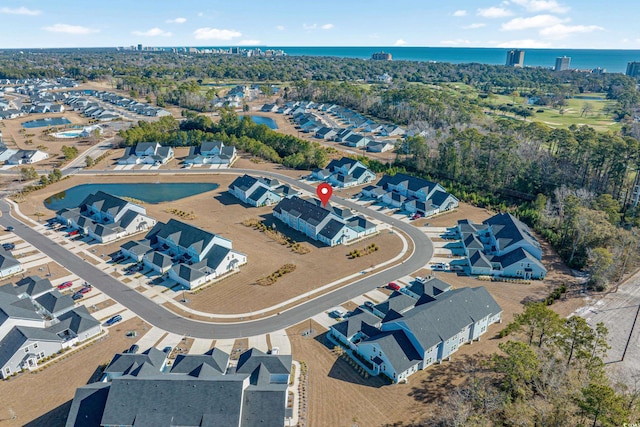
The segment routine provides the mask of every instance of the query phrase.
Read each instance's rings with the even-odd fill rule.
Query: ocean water
[[[394,60],[425,61],[456,63],[477,63],[497,65],[505,65],[507,52],[511,49],[501,48],[427,47],[286,47],[260,46],[261,50],[272,49],[281,49],[291,56],[330,56],[367,59],[375,52],[384,51],[392,54]],[[602,68],[609,72],[619,72],[624,73],[628,62],[635,61],[640,61],[640,50],[608,50],[586,49],[522,49],[525,51],[524,66],[554,67],[556,58],[562,56],[572,57],[570,67],[574,69],[587,69]]]

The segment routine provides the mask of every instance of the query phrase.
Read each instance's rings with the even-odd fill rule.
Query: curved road
[[[404,262],[385,271],[366,277],[335,291],[323,295],[273,316],[257,320],[234,323],[215,323],[193,320],[182,317],[157,304],[71,252],[16,219],[10,215],[10,205],[4,199],[0,203],[1,218],[0,223],[3,227],[14,226],[14,233],[78,276],[90,282],[103,293],[129,309],[147,322],[164,330],[197,338],[220,339],[247,337],[271,332],[297,324],[321,312],[371,290],[383,284],[409,274],[423,267],[433,256],[433,246],[429,238],[422,232],[411,225],[341,198],[334,196],[332,198],[338,203],[376,219],[389,224],[406,233],[413,241],[415,249],[411,257]],[[253,174],[271,177],[314,193],[315,187],[302,183],[295,179],[272,172],[249,169],[224,170],[208,171],[208,175],[215,174]],[[118,171],[94,172],[84,171],[80,174],[123,174]],[[157,171],[152,174],[176,174],[173,170]],[[140,171],[141,174],[149,174],[149,171]],[[126,171],[128,175],[136,171]],[[181,170],[179,173],[189,172]]]

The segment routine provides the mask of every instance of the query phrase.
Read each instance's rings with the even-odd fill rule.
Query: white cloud
[[[205,27],[204,28],[200,28],[194,31],[194,37],[199,40],[230,40],[234,38],[241,37],[242,33],[234,30],[220,29]]]
[[[604,30],[604,28],[596,25],[578,25],[570,26],[561,24],[557,24],[546,28],[541,29],[539,33],[543,36],[556,39],[561,39],[575,33],[588,33],[596,31]]]
[[[23,7],[15,8],[4,7],[0,8],[0,13],[4,14],[23,15],[33,16],[40,15],[42,12],[39,10],[34,10]]]
[[[403,46],[407,44],[407,42],[406,41],[402,39],[398,39],[394,44],[394,46]]]
[[[71,34],[74,35],[84,35],[99,32],[99,30],[86,27],[73,25],[63,24],[55,24],[55,25],[44,27],[44,30],[51,32]]]
[[[484,23],[475,23],[465,26],[461,27],[464,29],[476,29],[481,28],[486,26],[486,24]]]
[[[198,15],[198,17],[203,17],[204,15],[204,13],[203,12],[199,12]]]
[[[256,46],[260,44],[261,42],[260,40],[256,40],[249,39],[245,40],[242,40],[237,43],[237,45],[250,46]]]
[[[477,15],[487,18],[500,18],[507,17],[513,15],[513,12],[507,9],[500,7],[491,7],[484,9],[478,9]]]
[[[546,14],[544,15],[538,15],[526,18],[515,18],[507,22],[502,24],[501,28],[506,31],[530,29],[533,28],[549,27],[566,22],[570,19],[562,19],[556,16]]]
[[[453,40],[446,40],[439,42],[443,45],[450,46],[471,45],[471,41],[467,39],[457,39]]]
[[[462,17],[467,15],[467,11],[465,10],[456,10],[453,14],[453,16],[458,17]]]
[[[546,48],[551,47],[550,43],[538,40],[528,39],[522,40],[515,40],[504,42],[500,42],[496,44],[496,47],[507,48]]]
[[[547,11],[557,13],[565,13],[569,11],[570,7],[563,5],[559,4],[556,0],[510,0],[515,4],[525,7],[527,11],[534,12]]]
[[[152,37],[156,37],[160,36],[164,37],[168,37],[172,36],[172,33],[170,32],[165,31],[157,27],[144,31],[134,31],[131,33],[137,36]]]
[[[188,21],[186,20],[188,19],[181,17],[177,17],[179,18],[171,19],[166,20],[166,23],[171,23],[182,24]]]
[[[333,24],[329,23],[321,25],[315,23],[313,24],[303,24],[303,29],[308,30],[314,30],[318,29],[327,30],[331,29],[335,26]]]
[[[285,26],[281,25],[277,25],[279,26],[276,26],[276,29],[280,31],[284,31],[286,29]]]

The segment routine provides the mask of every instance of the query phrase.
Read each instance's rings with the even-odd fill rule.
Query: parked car
[[[79,293],[84,294],[85,294],[91,291],[92,290],[92,286],[90,284],[89,286],[85,286],[78,291]]]
[[[110,326],[122,320],[122,316],[120,315],[115,315],[107,320],[105,323],[106,326]]]
[[[10,226],[6,227],[5,231],[9,232],[13,232],[14,231],[14,227],[13,226]]]
[[[449,266],[448,264],[444,263],[438,263],[431,266],[431,269],[435,271],[444,271],[448,270]]]
[[[171,353],[172,349],[172,347],[171,346],[168,346],[164,347],[162,351],[166,354],[167,354],[167,355]]]
[[[9,251],[15,249],[15,244],[13,243],[4,243],[3,245],[2,243],[2,248],[7,251]]]
[[[421,284],[425,284],[427,281],[428,280],[424,277],[419,277],[415,278],[415,281]]]
[[[71,237],[69,236],[74,236],[79,234],[79,230],[71,230],[67,235],[67,236]]]
[[[272,347],[270,351],[268,351],[268,354],[277,355],[279,354],[279,347]]]
[[[128,350],[128,353],[135,353],[139,350],[139,346],[137,344],[132,344]]]
[[[364,306],[368,308],[373,309],[374,305],[374,303],[370,301],[366,301],[364,304]]]
[[[73,284],[73,282],[69,281],[67,281],[57,286],[57,289],[61,290],[64,289],[71,287]]]
[[[84,297],[83,293],[77,292],[73,294],[72,297],[73,300],[78,300]]]
[[[343,313],[339,310],[334,310],[328,313],[329,317],[336,319],[338,319],[342,318]]]
[[[413,213],[410,217],[411,220],[415,220],[417,219],[422,218],[423,215],[420,213]]]
[[[388,288],[395,291],[399,291],[400,290],[400,286],[394,282],[389,282],[387,286]]]

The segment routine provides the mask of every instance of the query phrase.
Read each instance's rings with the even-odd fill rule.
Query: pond
[[[248,117],[249,117],[257,124],[263,124],[267,126],[271,129],[278,129],[277,123],[276,123],[274,119],[268,117],[258,116],[249,115]]]
[[[25,128],[34,128],[43,127],[56,126],[69,124],[72,122],[64,117],[57,118],[48,118],[36,120],[28,121],[21,124]]]
[[[71,188],[47,198],[44,202],[46,208],[55,211],[65,208],[70,208],[77,207],[87,196],[100,190],[113,195],[124,197],[129,197],[149,203],[158,203],[177,200],[213,190],[220,186],[214,183],[105,183],[103,184],[83,184]]]

